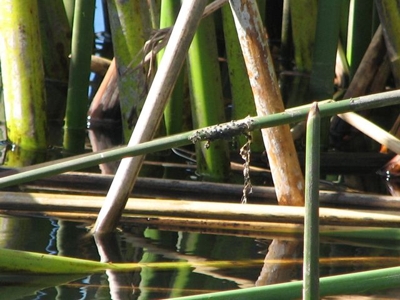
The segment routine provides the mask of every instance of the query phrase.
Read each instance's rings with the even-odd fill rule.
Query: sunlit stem
[[[317,102],[315,102],[311,108],[308,117],[307,125],[306,148],[305,183],[305,208],[304,231],[304,252],[303,275],[303,299],[319,299],[319,184],[320,144],[320,116]]]

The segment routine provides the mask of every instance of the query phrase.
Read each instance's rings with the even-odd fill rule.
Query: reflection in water
[[[113,300],[126,300],[137,299],[138,292],[136,288],[140,281],[140,277],[135,275],[138,271],[126,273],[116,272],[111,270],[107,270],[106,272],[108,279],[109,287],[110,291],[110,295]],[[96,245],[101,258],[101,262],[125,262],[124,258],[123,258],[119,248],[116,233],[110,233],[108,234],[96,234],[95,239]],[[136,278],[137,280],[133,280]]]
[[[123,224],[122,231],[103,237],[96,237],[96,241],[88,233],[87,224],[41,218],[7,217],[0,218],[0,235],[2,247],[46,253],[46,248],[59,254],[93,260],[116,261],[155,264],[162,262],[173,262],[176,267],[167,269],[145,267],[134,271],[125,273],[107,272],[79,277],[24,275],[18,274],[0,274],[0,294],[4,295],[4,289],[12,283],[14,289],[7,299],[68,299],[155,299],[176,297],[209,292],[242,288],[275,282],[301,279],[302,269],[302,241],[293,236],[275,234],[269,239],[267,234],[260,238],[260,234],[254,233],[249,237],[240,237],[233,231],[231,235],[194,233],[183,231],[161,231],[156,229],[144,228]],[[321,237],[321,276],[326,276],[399,265],[400,243],[390,240],[373,241],[369,238],[363,239],[332,237]],[[270,246],[266,255],[266,244]],[[209,262],[222,262],[210,265]],[[182,264],[190,261],[192,265]]]
[[[283,264],[279,261],[295,260],[302,257],[303,253],[303,243],[297,240],[293,240],[289,241],[280,239],[274,239],[270,245],[259,277],[256,282],[256,286],[260,286],[279,283],[288,282],[299,278],[299,273],[301,270],[297,264]]]

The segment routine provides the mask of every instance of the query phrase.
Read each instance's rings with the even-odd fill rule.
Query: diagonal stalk
[[[187,145],[198,139],[208,140],[210,137],[209,132],[217,133],[212,138],[222,138],[231,137],[241,133],[244,128],[249,131],[274,126],[302,121],[306,118],[309,112],[310,104],[293,109],[289,109],[284,112],[267,116],[248,118],[238,121],[233,121],[226,123],[157,139],[131,146],[121,147],[73,157],[36,165],[20,169],[19,173],[0,178],[0,188],[2,188],[35,180],[64,172],[82,169],[94,166],[98,164],[120,159],[125,157],[141,155],[153,152]],[[400,91],[396,90],[379,94],[364,96],[340,101],[336,102],[332,100],[319,102],[319,106],[321,117],[325,117],[347,112],[400,104]],[[400,153],[400,150],[393,150]]]
[[[230,4],[234,17],[236,27],[252,89],[254,95],[254,99],[258,116],[268,115],[284,111],[284,107],[274,69],[272,58],[266,38],[266,34],[255,1],[248,1],[230,0]],[[271,128],[262,129],[262,136],[270,164],[272,176],[276,190],[279,204],[296,205],[300,206],[304,205],[304,180],[288,125]]]
[[[200,0],[184,1],[162,60],[153,82],[139,118],[128,145],[133,146],[152,139],[160,121],[166,104],[183,63],[188,49],[206,4],[206,1]],[[131,191],[135,182],[144,159],[144,155],[131,158],[126,158],[122,160],[106,198],[105,203],[100,213],[94,228],[94,232],[99,233],[109,232],[114,230]]]

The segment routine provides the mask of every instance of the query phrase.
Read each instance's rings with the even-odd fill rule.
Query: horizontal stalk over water
[[[252,223],[257,222],[304,224],[304,207],[259,204],[222,203],[206,201],[194,201],[158,199],[129,198],[124,211],[127,217],[131,216],[147,218],[156,218],[160,217],[211,220],[221,220]],[[6,191],[0,193],[0,209],[9,211],[52,212],[98,212],[104,202],[103,197],[96,196],[51,194],[45,193],[15,193]],[[399,228],[400,222],[400,216],[397,212],[377,211],[372,212],[356,209],[338,209],[321,207],[319,213],[321,225],[333,225],[346,226]]]
[[[389,268],[339,275],[320,278],[320,296],[358,294],[398,287],[398,283],[400,278],[400,267]],[[291,282],[258,287],[235,290],[212,293],[184,297],[172,298],[178,300],[215,299],[213,300],[243,299],[262,300],[267,299],[271,300],[276,299],[301,299],[302,280]]]
[[[222,127],[232,128],[232,122],[222,124],[162,138],[132,146],[120,147],[94,153],[76,156],[72,158],[64,159],[20,169],[20,173],[0,178],[0,188],[4,188],[10,186],[27,182],[65,172],[87,168],[103,163],[131,156],[135,156],[191,144],[191,140],[194,136],[198,139],[210,140],[209,132],[217,131]],[[400,90],[397,90],[378,94],[365,96],[339,101],[327,101],[319,102],[320,116],[325,117],[347,112],[400,104]],[[298,122],[306,119],[309,112],[310,104],[296,108],[281,113],[260,117],[248,118],[234,123],[247,124],[243,129],[248,131],[290,123]],[[230,136],[227,131],[223,130],[218,138],[226,138]],[[235,129],[232,136],[241,133]]]

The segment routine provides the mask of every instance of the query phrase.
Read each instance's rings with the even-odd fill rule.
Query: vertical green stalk
[[[342,0],[321,0],[318,4],[318,13],[313,60],[312,70],[309,89],[311,99],[316,100],[328,99],[332,97],[334,90],[334,82],[336,59],[341,21],[341,16]],[[322,132],[324,132],[321,143],[324,148],[328,147],[329,120],[325,119],[322,125]]]
[[[68,82],[69,66],[69,56],[71,49],[71,30],[64,5],[61,1],[47,0],[38,1],[39,14],[40,18],[41,38],[43,53],[43,59],[46,78],[54,80]]]
[[[303,274],[303,299],[311,300],[312,299],[319,300],[319,178],[320,172],[319,168],[320,158],[320,116],[317,102],[315,102],[311,108],[308,116],[307,125],[306,148],[305,181],[305,208],[304,231],[304,251]]]
[[[314,34],[316,29],[317,11],[317,0],[290,0],[290,7],[292,30],[295,54],[295,63],[298,71],[307,73],[311,71],[314,40]]]
[[[42,62],[42,52],[40,39],[37,2],[36,0],[29,0],[23,1],[13,0],[1,0],[0,3],[2,10],[0,14],[0,55],[2,75],[4,87],[4,98],[8,137],[10,141],[24,149],[46,149],[47,145],[47,130],[46,107],[44,83],[44,72]]]
[[[228,62],[229,76],[231,87],[233,109],[232,110],[232,120],[244,119],[247,116],[256,116],[256,110],[253,98],[253,95],[248,76],[246,67],[237,34],[230,6],[226,5],[222,7],[222,19],[224,31],[226,54]],[[257,152],[261,152],[265,149],[262,140],[261,132],[259,131],[253,131],[252,136],[252,142],[251,149]],[[241,146],[246,142],[244,137],[240,137],[239,139]]]
[[[64,140],[64,148],[69,152],[78,153],[83,152],[86,134],[86,117],[88,105],[88,93],[90,69],[91,57],[93,46],[93,28],[95,0],[76,0],[75,13],[74,17],[70,67],[70,75],[68,87]]]
[[[45,88],[46,86],[47,115],[49,126],[49,144],[62,144],[62,134],[53,135],[54,124],[60,125],[56,127],[61,131],[65,115],[67,92],[69,73],[69,57],[71,49],[71,28],[69,24],[64,6],[62,1],[46,0],[38,1],[40,23],[41,41],[43,53],[43,62],[46,81]],[[56,136],[56,140],[52,139]]]
[[[164,111],[164,117],[166,129],[166,134],[169,135],[181,132],[182,130],[183,120],[182,116],[184,113],[183,105],[184,101],[184,69],[183,67],[175,84],[174,88]],[[168,27],[173,26],[178,15],[180,7],[180,2],[175,0],[165,0],[161,2],[160,29]],[[160,63],[164,50],[161,50],[158,56],[158,60]]]
[[[284,0],[283,5],[282,25],[281,38],[281,49],[280,56],[282,67],[286,70],[290,68],[291,62],[291,54],[292,42],[290,12],[290,0]]]
[[[347,59],[350,69],[350,76],[353,77],[359,65],[370,42],[372,37],[373,15],[373,0],[351,0],[350,2],[348,30],[347,41]]]
[[[311,98],[315,100],[330,99],[334,90],[334,81],[336,57],[341,19],[341,0],[319,0],[318,11],[317,26],[315,38],[315,42],[310,87]]]
[[[282,77],[282,93],[284,96],[286,103],[286,107],[294,107],[309,102],[308,92],[309,80],[308,76],[312,69],[312,61],[317,20],[317,14],[318,0],[290,0],[286,7],[289,6],[291,22],[291,31],[293,39],[295,68],[301,73],[294,76],[286,76]]]
[[[212,16],[202,20],[192,42],[188,55],[188,61],[190,76],[190,83],[192,106],[192,112],[194,127],[197,128],[218,124],[224,122],[225,117],[224,112],[220,73],[217,50],[215,29]],[[196,150],[198,169],[199,173],[207,177],[212,180],[223,180],[228,176],[229,168],[229,159],[227,141],[219,140],[211,143],[207,150],[204,142],[196,144]]]
[[[122,123],[125,142],[128,142],[131,136],[132,130],[129,121],[131,116],[135,121],[139,114],[148,90],[146,78],[147,69],[139,68],[134,71],[132,69],[142,62],[143,58],[142,49],[146,40],[150,33],[151,27],[150,14],[149,9],[145,0],[129,0],[125,1],[113,0],[109,0],[107,4],[109,15],[115,59],[116,59],[119,76],[118,86],[119,88],[119,98],[121,110]]]

